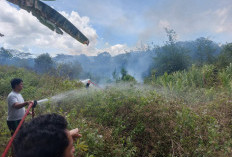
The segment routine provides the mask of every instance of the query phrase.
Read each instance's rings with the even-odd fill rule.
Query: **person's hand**
[[[26,103],[27,107],[30,103],[33,103],[33,101],[26,101]]]
[[[77,128],[69,131],[71,136],[73,139],[79,138],[83,135],[79,134],[79,129]]]

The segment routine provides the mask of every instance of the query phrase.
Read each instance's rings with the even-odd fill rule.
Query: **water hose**
[[[9,141],[8,144],[1,157],[6,157],[7,154],[12,144],[14,139],[19,131],[25,119],[29,113],[29,112],[32,107],[32,118],[34,118],[34,108],[36,107],[37,103],[37,101],[33,101],[35,102],[31,102],[29,105],[28,109],[27,109],[25,114],[19,124],[13,135]]]

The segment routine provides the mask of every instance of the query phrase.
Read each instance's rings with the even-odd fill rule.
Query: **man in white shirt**
[[[19,124],[25,113],[25,106],[29,105],[29,104],[31,101],[24,102],[24,100],[21,94],[20,93],[23,88],[23,82],[22,80],[18,78],[15,78],[11,80],[11,82],[12,92],[8,95],[7,99],[8,105],[8,112],[7,123],[9,130],[10,128],[11,134],[12,135],[13,135],[16,129]]]

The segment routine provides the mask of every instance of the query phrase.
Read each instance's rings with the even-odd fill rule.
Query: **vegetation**
[[[182,91],[196,90],[196,88],[201,89],[203,88],[210,89],[214,90],[214,88],[217,88],[217,90],[226,88],[230,91],[232,89],[231,84],[232,75],[231,77],[232,68],[232,64],[230,64],[230,65],[223,69],[219,70],[216,66],[212,65],[205,65],[202,67],[197,67],[196,65],[192,65],[192,66],[188,71],[184,70],[185,71],[179,71],[175,72],[170,75],[169,76],[166,72],[163,76],[160,76],[156,77],[154,72],[153,74],[150,78],[146,80],[148,84],[149,83],[155,84],[156,86],[163,87],[167,87],[169,90]]]
[[[229,44],[223,45],[223,47],[222,52],[220,54],[217,60],[217,65],[222,68],[224,68],[229,65],[231,64],[232,58],[232,43],[227,43]]]
[[[80,71],[86,70],[87,65],[84,70],[79,63],[73,60],[72,64],[54,62],[52,58],[47,54],[43,54],[35,59],[36,68],[42,68],[37,71],[38,75],[32,71],[10,67],[0,66],[0,142],[0,151],[2,152],[10,136],[6,123],[7,111],[6,97],[10,91],[10,80],[15,77],[23,78],[25,87],[22,93],[26,100],[41,99],[50,97],[54,95],[61,94],[52,98],[48,103],[36,108],[36,115],[55,112],[65,116],[69,124],[70,129],[78,127],[81,130],[82,138],[75,142],[76,152],[76,156],[85,157],[90,157],[99,156],[110,157],[114,156],[121,157],[140,157],[155,156],[159,157],[190,156],[208,157],[213,156],[232,156],[232,127],[231,123],[232,105],[232,50],[231,42],[220,47],[212,41],[206,38],[200,38],[194,41],[185,43],[176,41],[176,34],[174,30],[166,29],[168,40],[163,47],[148,48],[145,53],[143,52],[132,55],[132,53],[117,56],[113,58],[107,53],[98,54],[91,62],[91,66],[101,71],[102,78],[106,78],[107,82],[116,83],[103,89],[91,89],[80,88],[84,86],[73,79],[80,77]],[[143,84],[137,83],[134,77],[129,74],[128,69],[137,72],[143,73],[146,77]],[[104,71],[107,71],[108,65],[112,68],[116,61],[119,65],[114,70],[112,74],[113,81],[108,77],[103,76]],[[8,50],[0,49],[0,57],[10,58],[8,61],[12,59]],[[151,65],[145,67],[143,61],[152,61]],[[92,76],[91,72],[85,71],[87,76]],[[87,64],[89,59],[82,56]],[[99,66],[98,61],[104,64]],[[97,79],[99,76],[92,75]],[[6,59],[3,58],[4,63],[6,63]],[[151,71],[150,74],[144,71]]]
[[[218,58],[218,65],[228,65],[228,59],[226,64],[225,62],[224,64],[223,58],[228,57],[229,53],[228,52],[229,46],[225,44],[222,48],[222,52],[219,56],[220,48],[217,44],[210,40],[206,38],[199,38],[194,41],[185,43],[177,42],[176,37],[177,36],[175,30],[165,28],[168,37],[168,41],[161,47],[157,47],[155,48],[156,52],[156,56],[154,58],[154,62],[152,68],[152,73],[156,72],[156,76],[160,76],[164,74],[164,73],[168,73],[169,74],[177,71],[188,70],[191,66],[193,64],[199,67],[201,67],[207,64],[215,64],[215,63]],[[229,60],[230,62],[230,57]]]
[[[76,55],[68,55],[60,54],[55,57],[52,57],[48,54],[42,54],[36,58],[32,58],[31,54],[20,52],[16,57],[14,50],[0,49],[0,65],[7,65],[26,68],[35,71],[39,74],[49,73],[50,75],[68,78],[69,79],[85,79],[90,78],[96,82],[104,82],[116,81],[112,74],[115,70],[120,73],[121,69],[125,69],[130,76],[134,77],[138,81],[142,83],[143,79],[151,75],[151,71],[155,71],[156,76],[161,76],[166,72],[169,74],[175,72],[175,71],[188,70],[193,64],[200,67],[206,64],[215,64],[217,61],[217,66],[224,68],[229,65],[231,58],[231,44],[227,44],[221,45],[207,38],[201,37],[191,41],[178,41],[176,32],[174,30],[165,28],[167,34],[168,40],[162,45],[157,46],[152,44],[147,46],[141,45],[142,48],[128,52],[124,54],[120,54],[112,57],[108,52],[101,53],[96,56]]]
[[[137,156],[232,156],[231,114],[232,108],[232,97],[231,93],[232,83],[232,64],[219,71],[215,65],[205,65],[201,68],[194,65],[188,70],[181,71],[170,74],[165,73],[163,76],[153,76],[148,79],[145,85],[133,84],[128,85],[120,83],[115,86],[107,87],[103,90],[93,89],[80,89],[81,85],[74,81],[70,81],[45,75],[39,76],[31,72],[26,70],[7,67],[0,67],[1,82],[0,87],[1,96],[0,115],[1,120],[0,149],[2,152],[10,135],[5,122],[7,114],[7,110],[5,100],[7,95],[10,90],[9,83],[10,79],[14,77],[22,77],[24,80],[25,88],[23,93],[24,99],[39,99],[69,90],[79,88],[67,98],[55,101],[51,100],[48,104],[36,108],[36,115],[54,112],[61,114],[68,120],[70,128],[80,127],[83,137],[75,143],[76,151],[76,156],[126,156],[130,157]]]
[[[7,113],[7,108],[6,99],[11,90],[10,81],[13,78],[18,77],[23,79],[24,83],[24,89],[22,93],[23,96],[25,100],[38,100],[47,97],[66,91],[79,88],[83,86],[82,84],[75,81],[68,81],[61,78],[53,77],[46,75],[42,75],[40,76],[31,71],[30,71],[23,69],[13,68],[15,67],[0,66],[0,152],[3,152],[3,150],[10,136],[6,123]]]
[[[189,57],[187,55],[187,49],[185,49],[182,47],[176,44],[176,34],[174,30],[170,30],[166,28],[166,30],[165,28],[168,38],[168,40],[164,46],[157,48],[155,60],[154,65],[154,69],[158,72],[155,72],[159,75],[163,75],[164,72],[170,73],[181,70],[187,69],[190,63]]]
[[[42,54],[35,59],[35,71],[40,74],[41,74],[51,71],[52,68],[53,70],[53,63],[52,59],[48,53],[44,54]]]
[[[113,80],[117,83],[123,82],[127,82],[136,83],[136,81],[134,77],[128,74],[128,72],[124,69],[126,68],[122,68],[121,71],[121,76],[119,76],[115,68],[114,72],[112,74]]]

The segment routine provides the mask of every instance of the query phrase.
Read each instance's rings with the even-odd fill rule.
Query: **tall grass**
[[[116,156],[119,157],[133,157],[162,156],[166,157],[183,156],[232,156],[232,136],[231,117],[232,113],[231,80],[231,65],[224,70],[218,71],[216,67],[211,65],[206,65],[201,68],[194,66],[188,71],[177,72],[170,75],[166,74],[157,78],[153,77],[151,82],[145,85],[125,84],[116,84],[115,86],[107,87],[103,90],[93,89],[79,89],[74,92],[67,98],[56,101],[50,100],[46,105],[36,108],[37,115],[54,112],[65,116],[69,124],[69,129],[78,127],[83,135],[81,139],[75,142],[76,152],[76,156],[85,157],[101,156],[108,157]],[[40,78],[35,86],[29,85],[27,87],[39,87],[41,79],[45,85],[48,80],[48,87],[42,86],[41,92],[35,94],[35,98],[37,94],[44,99],[44,93],[47,94],[47,90],[53,93],[59,92],[65,89],[75,89],[75,84],[69,86],[72,82],[54,78],[47,77]],[[6,108],[0,105],[4,112],[1,112],[1,129],[7,134],[1,134],[1,149],[5,146],[6,140],[10,136],[4,121],[6,117]],[[55,86],[54,82],[59,82],[61,86]],[[21,70],[15,69],[16,73]],[[11,76],[13,72],[8,75]]]
[[[230,148],[232,144],[231,135],[231,127],[230,119],[232,108],[232,101],[229,93],[215,92],[212,100],[204,91],[200,91],[204,98],[209,100],[200,99],[199,104],[194,105],[190,102],[186,101],[175,94],[171,95],[159,89],[143,86],[129,86],[125,85],[117,87],[111,87],[104,90],[87,90],[78,91],[70,97],[57,103],[50,102],[49,107],[45,110],[41,108],[41,113],[48,112],[58,112],[67,118],[71,127],[79,127],[83,136],[76,147],[80,151],[76,153],[80,156],[92,155],[95,156],[171,156],[232,156],[232,151]],[[199,99],[197,95],[191,95],[195,99]],[[80,149],[81,146],[88,149]]]
[[[198,67],[194,65],[187,71],[186,70],[182,71],[175,72],[169,75],[166,73],[162,76],[157,77],[153,76],[151,79],[151,84],[156,85],[168,88],[170,90],[184,91],[189,90],[203,88],[208,89],[216,87],[217,88],[222,88],[226,87],[231,90],[232,70],[232,64],[231,64],[227,67],[219,71],[216,66],[212,65],[205,65],[202,67]]]
[[[34,73],[35,72],[28,71],[24,69],[12,67],[4,66],[0,66],[0,153],[2,153],[5,146],[10,136],[10,133],[8,129],[6,124],[7,114],[7,106],[6,99],[11,90],[11,86],[10,83],[11,79],[16,78],[21,78],[24,82],[24,88],[22,92],[23,98],[24,96],[25,101],[32,100],[38,100],[44,98],[69,90],[77,89],[83,86],[83,85],[75,81],[63,80],[65,79],[53,77],[46,75],[40,76]]]

